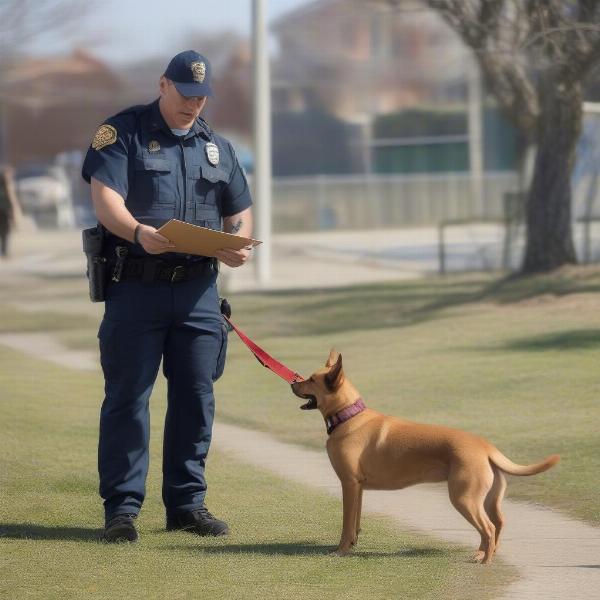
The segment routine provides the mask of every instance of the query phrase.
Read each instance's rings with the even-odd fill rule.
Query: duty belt
[[[132,281],[136,280],[144,282],[165,281],[175,283],[201,278],[216,273],[216,268],[214,259],[195,261],[188,261],[184,263],[175,263],[159,259],[123,257],[118,256],[117,261],[112,263],[112,281]]]

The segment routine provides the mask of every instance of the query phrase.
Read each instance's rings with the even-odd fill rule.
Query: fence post
[[[445,226],[444,222],[440,222],[438,226],[438,246],[439,268],[439,273],[443,276],[446,272],[445,249]]]

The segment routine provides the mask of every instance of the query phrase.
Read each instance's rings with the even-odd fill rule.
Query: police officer
[[[99,461],[100,490],[105,510],[104,539],[109,542],[138,539],[134,521],[144,501],[149,439],[149,399],[162,359],[168,390],[163,451],[163,495],[167,529],[183,529],[199,535],[227,535],[228,524],[210,514],[204,503],[207,488],[203,469],[210,445],[214,411],[213,383],[223,372],[228,334],[220,313],[215,259],[175,253],[172,244],[156,230],[171,218],[248,237],[251,233],[251,198],[245,177],[229,141],[213,132],[199,115],[211,95],[211,65],[205,57],[192,50],[174,56],[159,82],[160,97],[150,105],[134,106],[115,115],[98,128],[85,158],[82,175],[90,184],[97,218],[109,232],[103,251],[111,281],[106,290],[106,309],[98,334],[106,391],[100,418]],[[216,255],[218,260],[234,268],[243,265],[249,257],[250,250],[222,249]]]

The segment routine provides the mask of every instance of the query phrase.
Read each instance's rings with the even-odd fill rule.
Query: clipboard
[[[182,253],[213,257],[216,251],[224,248],[239,250],[248,246],[255,247],[262,243],[261,241],[215,230],[183,222],[175,219],[171,219],[156,231],[171,241],[176,246],[172,251]]]

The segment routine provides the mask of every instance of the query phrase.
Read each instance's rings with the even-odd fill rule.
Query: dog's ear
[[[331,348],[329,356],[325,365],[325,366],[329,368],[335,365],[340,355],[339,354],[334,348]]]
[[[342,365],[342,355],[337,353],[337,361],[331,366],[330,371],[326,374],[325,379],[325,383],[329,390],[334,391],[338,390],[341,386],[344,380],[344,375]]]

